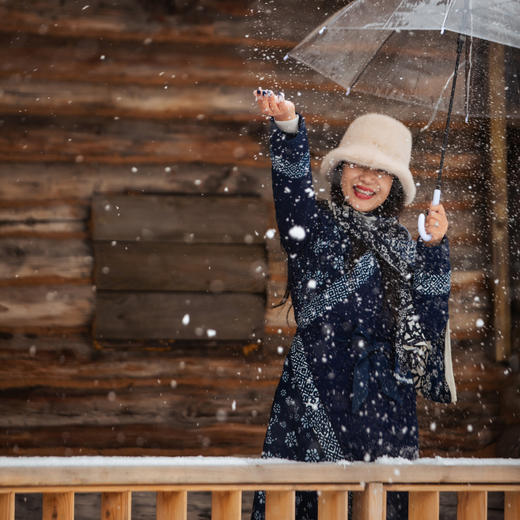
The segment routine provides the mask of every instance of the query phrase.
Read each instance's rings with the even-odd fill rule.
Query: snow
[[[244,457],[208,457],[200,456],[178,457],[151,456],[135,457],[110,456],[32,457],[5,457],[0,457],[0,467],[61,467],[80,466],[84,467],[105,466],[120,466],[124,467],[147,466],[213,466],[217,465],[228,466],[242,466],[280,464],[297,464],[298,462],[274,458],[267,459]],[[473,466],[520,466],[520,459],[490,458],[446,458],[440,457],[411,460],[402,458],[380,457],[369,465],[402,465]],[[353,462],[339,460],[336,464],[344,466],[353,464]],[[306,463],[310,464],[330,464],[328,463]]]
[[[305,229],[301,226],[296,225],[289,229],[289,236],[294,239],[300,241],[304,239],[306,235]]]

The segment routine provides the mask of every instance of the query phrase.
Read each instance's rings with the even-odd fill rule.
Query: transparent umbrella
[[[485,95],[489,70],[488,41],[520,49],[520,0],[355,0],[322,23],[291,51],[288,55],[316,70],[345,88],[347,95],[352,89],[385,98],[432,108],[432,121],[438,110],[447,112],[446,125],[436,188],[433,203],[439,203],[442,173],[451,116],[452,112],[468,117],[489,115],[489,104]],[[504,117],[520,118],[520,54],[515,50],[510,56],[505,72]],[[430,240],[424,228],[424,214],[419,219],[419,231],[424,240]],[[456,81],[459,68],[464,70],[464,81]]]

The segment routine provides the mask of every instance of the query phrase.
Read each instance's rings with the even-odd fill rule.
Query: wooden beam
[[[476,491],[474,492],[457,492],[458,499],[457,510],[457,520],[487,520],[487,491]]]
[[[348,520],[348,491],[340,490],[342,491],[318,491],[318,520]]]
[[[384,515],[385,511],[386,493],[381,482],[367,484],[365,490],[361,492],[355,492],[353,500],[353,520],[384,520],[386,515]]]
[[[187,493],[186,489],[181,491],[161,492],[157,492],[156,497],[156,520],[187,520]]]
[[[289,491],[266,491],[265,520],[294,520],[295,516],[295,492],[291,490]]]
[[[518,520],[520,517],[520,491],[506,491],[504,495],[504,520]]]
[[[504,361],[509,357],[511,350],[511,320],[510,297],[509,262],[508,211],[507,161],[507,135],[505,89],[504,66],[504,46],[494,43],[490,43],[489,72],[490,138],[491,172],[490,184],[493,188],[493,195],[490,199],[491,213],[492,288],[494,303],[495,357],[497,361]]]
[[[74,492],[64,492],[62,493],[44,493],[42,503],[42,520],[74,520]]]
[[[220,491],[212,492],[212,503],[211,520],[239,520],[242,518],[241,509],[241,504],[242,494],[240,490],[234,491]]]
[[[2,492],[0,495],[0,520],[15,520],[15,492]]]
[[[131,492],[127,491],[122,492],[108,492],[102,493],[101,514],[101,520],[131,520]]]
[[[409,520],[439,520],[439,491],[414,491],[409,493]]]

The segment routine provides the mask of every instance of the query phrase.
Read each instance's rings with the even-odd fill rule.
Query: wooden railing
[[[348,491],[354,492],[353,512],[355,520],[381,520],[385,518],[386,492],[391,491],[409,491],[409,518],[416,520],[437,520],[439,516],[439,493],[458,492],[457,520],[485,520],[487,513],[487,492],[504,491],[504,520],[520,520],[520,459],[421,459],[415,462],[392,460],[374,463],[305,463],[241,458],[91,457],[30,457],[0,458],[0,520],[15,520],[15,493],[43,493],[42,520],[72,520],[74,516],[74,493],[102,492],[100,518],[106,520],[129,520],[131,516],[131,494],[135,491],[156,492],[156,520],[187,520],[187,491],[212,491],[212,520],[238,520],[242,518],[242,491],[266,490],[266,520],[295,519],[295,490],[318,490],[320,520],[347,520]]]

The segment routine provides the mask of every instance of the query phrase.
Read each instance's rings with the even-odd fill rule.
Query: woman
[[[454,402],[456,398],[449,347],[448,302],[450,287],[449,245],[446,235],[448,223],[443,206],[431,206],[425,227],[432,236],[431,242],[414,241],[397,219],[405,204],[413,202],[415,187],[409,167],[412,140],[409,130],[397,120],[381,114],[367,114],[355,120],[347,130],[339,146],[324,158],[321,170],[331,181],[330,202],[317,201],[313,190],[309,151],[304,119],[295,113],[294,104],[259,88],[255,93],[260,110],[272,118],[270,142],[275,207],[281,242],[288,255],[288,283],[298,327],[275,394],[262,455],[302,461],[373,460],[383,455],[411,459],[418,458],[418,428],[416,410],[416,390],[428,398],[441,402]],[[296,519],[317,519],[317,493],[301,492],[296,495]],[[402,493],[388,493],[387,518],[407,518],[407,496]],[[258,491],[253,504],[252,520],[264,519],[265,494]]]

